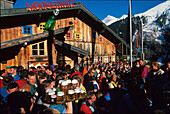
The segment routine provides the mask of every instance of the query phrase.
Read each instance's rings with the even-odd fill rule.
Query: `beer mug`
[[[72,88],[73,90],[76,89],[78,81],[76,80],[78,79],[73,79],[72,82]]]
[[[56,87],[61,88],[61,84],[63,80],[59,80],[58,85],[58,86]]]
[[[85,90],[80,90],[80,98],[83,99],[85,98]]]
[[[63,80],[59,80],[59,84],[61,84]]]
[[[57,96],[55,95],[51,95],[51,102],[49,103],[54,104],[56,103],[56,100]]]
[[[59,86],[57,87],[61,87],[61,84],[63,80],[59,80],[58,84]]]
[[[51,89],[55,92],[57,89],[55,88]]]
[[[67,101],[73,101],[75,98],[75,94],[74,90],[68,90],[68,94]]]
[[[57,93],[57,103],[59,104],[63,103],[64,99],[64,92],[61,91]]]
[[[64,95],[67,95],[68,87],[67,89],[68,83],[67,81],[62,81],[60,89],[62,91],[66,94]]]
[[[50,104],[50,95],[48,95],[47,91],[44,97],[43,95],[43,100],[42,98],[43,102]]]
[[[53,91],[51,91],[47,94],[50,95],[55,95],[55,92]]]
[[[75,89],[75,98],[78,99],[80,98],[80,89]]]
[[[67,81],[68,83],[68,87],[67,85],[69,91],[71,87],[71,80],[69,78]]]
[[[46,93],[53,93],[54,92],[53,89],[48,89],[47,88]]]

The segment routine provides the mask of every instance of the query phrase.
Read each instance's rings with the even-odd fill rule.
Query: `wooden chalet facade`
[[[0,29],[1,36],[0,69],[8,68],[8,66],[19,66],[21,65],[27,68],[31,65],[35,66],[40,64],[42,65],[49,62],[49,58],[53,65],[58,63],[65,62],[73,67],[75,63],[79,63],[83,58],[87,62],[99,62],[97,61],[106,62],[115,61],[118,56],[122,56],[122,52],[123,53],[127,54],[128,45],[118,36],[96,17],[81,4],[76,4],[71,8],[61,8],[58,16],[56,16],[56,23],[53,31],[49,32],[44,32],[44,27],[47,20],[52,14],[52,10],[27,11],[26,8],[18,9],[1,9],[1,17],[0,21],[3,22],[0,24],[1,30]],[[125,48],[124,52],[121,51]]]

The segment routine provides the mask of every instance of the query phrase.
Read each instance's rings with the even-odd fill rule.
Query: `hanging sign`
[[[27,3],[26,2],[27,10],[28,11],[40,10],[49,9],[63,8],[70,7],[74,7],[74,0],[65,0],[61,1],[55,1],[47,2],[49,1],[43,2],[44,1],[31,3],[31,5],[30,5]]]

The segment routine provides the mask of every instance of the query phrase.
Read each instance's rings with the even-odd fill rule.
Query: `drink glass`
[[[80,98],[83,99],[85,98],[85,90],[80,90]]]
[[[64,92],[61,91],[57,93],[57,103],[60,104],[64,102]]]
[[[75,98],[75,94],[74,90],[68,90],[68,94],[67,101],[73,101]]]
[[[54,95],[56,93],[53,91],[51,91],[47,94],[50,95]]]
[[[80,89],[75,89],[74,92],[75,90],[75,95],[76,97],[74,98],[79,99],[80,97]]]
[[[73,79],[72,82],[72,88],[73,90],[76,89],[78,81],[75,79]]]
[[[61,84],[63,80],[59,80],[59,84]]]
[[[62,81],[60,89],[62,91],[66,94],[64,95],[67,95],[68,87],[67,89],[68,83],[67,81]]]
[[[57,87],[61,87],[61,84],[63,80],[59,80],[58,84],[59,86]]]

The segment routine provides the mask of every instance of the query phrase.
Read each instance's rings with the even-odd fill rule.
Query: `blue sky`
[[[85,5],[86,8],[90,11],[97,17],[101,20],[102,20],[108,15],[115,16],[113,17],[119,18],[123,15],[125,14],[128,15],[129,0],[73,0],[76,2],[80,2]],[[167,0],[132,0],[132,15],[135,14],[141,13],[146,11],[151,8],[157,5],[166,1]],[[25,2],[26,3],[31,4],[31,3],[45,1],[64,1],[62,0],[17,0],[15,4],[14,3],[14,8],[25,8],[26,6]]]

